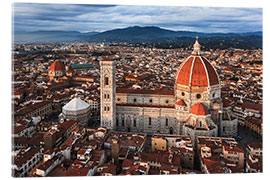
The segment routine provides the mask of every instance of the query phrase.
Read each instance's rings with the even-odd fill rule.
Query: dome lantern
[[[196,41],[194,45],[193,46],[193,50],[192,55],[198,56],[201,55],[200,48],[201,47],[198,41],[198,36],[196,36]]]

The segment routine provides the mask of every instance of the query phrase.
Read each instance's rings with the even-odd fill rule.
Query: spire
[[[192,55],[200,55],[201,54],[200,49],[201,46],[200,45],[198,41],[198,36],[196,36],[196,41],[194,45],[193,46],[193,50]]]

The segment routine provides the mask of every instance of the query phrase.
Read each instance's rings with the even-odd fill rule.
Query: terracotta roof
[[[15,114],[15,115],[22,116],[23,116],[37,109],[47,105],[48,104],[52,102],[49,101],[43,101],[39,102],[27,105],[22,108],[16,113]]]
[[[122,168],[128,168],[132,166],[134,162],[133,160],[125,159],[124,159],[122,164]]]
[[[64,64],[60,61],[54,61],[50,66],[49,71],[64,71],[65,69],[65,68]]]
[[[182,106],[186,106],[186,104],[181,98],[180,100],[176,102],[176,105]]]
[[[243,148],[242,148],[238,146],[233,146],[223,145],[224,149],[224,150],[232,152],[235,152],[244,153],[244,152]]]
[[[136,94],[150,94],[165,95],[174,95],[174,90],[167,90],[163,89],[159,90],[154,90],[138,89],[122,88],[117,88],[116,91],[116,93],[121,93]]]
[[[170,105],[167,106],[163,105],[159,105],[145,104],[133,104],[121,103],[117,103],[116,106],[129,106],[133,107],[131,106],[136,107],[142,107],[157,108],[174,108],[174,106]]]
[[[106,59],[102,59],[102,61],[113,61],[113,60],[109,58],[104,58]]]
[[[28,162],[35,154],[39,153],[40,149],[41,148],[30,148],[26,150],[21,150],[19,154],[18,152],[18,155],[14,158],[13,163],[18,166],[20,167],[24,164]]]
[[[219,79],[217,74],[213,66],[206,59],[206,58],[199,56],[191,56],[185,61],[184,61],[178,70],[176,79],[176,83],[183,84],[183,85],[200,86],[210,86],[219,84]]]
[[[253,142],[246,145],[249,146],[251,148],[262,149],[262,142]]]
[[[197,103],[191,107],[191,108],[190,112],[195,115],[206,115],[210,114],[207,107],[203,104],[199,102],[200,103]]]
[[[222,100],[223,104],[224,109],[225,108],[230,106],[230,103],[231,101],[227,99],[223,98]]]
[[[246,109],[254,109],[260,111],[262,111],[262,105],[261,104],[257,104],[246,101],[244,101],[242,105],[243,108]]]

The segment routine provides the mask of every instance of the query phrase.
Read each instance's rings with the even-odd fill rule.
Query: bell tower
[[[110,129],[115,129],[116,125],[115,120],[116,122],[116,110],[115,95],[116,91],[115,78],[115,74],[114,61],[108,58],[107,58],[100,61],[100,90],[101,108],[100,113],[101,111],[101,126]]]

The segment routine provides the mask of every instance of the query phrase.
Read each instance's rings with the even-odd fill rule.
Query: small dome
[[[175,105],[182,106],[186,106],[186,103],[181,99],[175,103],[177,104]]]
[[[190,111],[192,114],[202,116],[210,114],[207,107],[203,104],[199,102],[200,103],[197,103],[191,107]]]
[[[50,66],[49,71],[64,71],[65,69],[65,68],[64,64],[60,61],[54,61]]]

